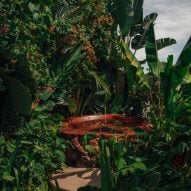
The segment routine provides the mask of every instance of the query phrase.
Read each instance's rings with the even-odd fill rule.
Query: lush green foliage
[[[101,155],[102,183],[103,183],[102,188],[104,190],[147,190],[189,190],[191,185],[190,178],[190,157],[186,159],[186,164],[183,154],[188,151],[190,147],[190,143],[182,142],[171,148],[169,146],[164,140],[157,140],[155,136],[153,139],[152,134],[150,136],[146,135],[147,138],[143,140],[133,144],[129,144],[123,145],[123,143],[116,142],[113,140],[108,141],[110,142],[101,141]],[[153,140],[154,145],[150,145]],[[110,170],[112,166],[112,171]],[[177,159],[178,163],[176,161]]]
[[[190,75],[189,70],[191,62],[191,49],[189,41],[182,53],[178,62],[179,64],[173,65],[173,56],[169,56],[166,64],[159,61],[158,54],[158,50],[174,43],[173,39],[156,40],[154,32],[154,22],[157,16],[156,14],[152,14],[144,19],[145,31],[140,33],[139,39],[135,36],[131,42],[135,50],[145,46],[146,54],[146,58],[149,68],[149,74],[144,74],[141,68],[141,64],[131,52],[127,45],[122,41],[122,57],[125,61],[127,75],[131,90],[129,91],[145,91],[141,98],[145,101],[150,112],[148,113],[153,125],[153,130],[149,135],[141,131],[136,132],[141,135],[141,139],[138,138],[137,143],[130,143],[125,146],[121,143],[110,141],[106,143],[103,139],[100,145],[101,152],[102,186],[102,190],[189,190],[191,186],[190,177],[190,150],[191,146],[189,141],[190,135],[190,124],[188,119],[183,121],[185,115],[190,116],[190,97],[188,91],[184,91],[184,87],[190,87],[190,80],[188,80]],[[132,30],[137,30],[135,25]],[[132,100],[132,94],[130,94],[130,100]],[[138,94],[135,92],[134,95]]]
[[[32,97],[34,98],[37,87],[42,86],[43,82],[42,76],[47,76],[47,62],[50,57],[53,50],[53,46],[55,41],[53,37],[54,36],[50,29],[52,18],[52,13],[49,1],[45,4],[36,2],[35,4],[27,1],[2,1],[0,4],[1,13],[0,17],[1,21],[0,32],[0,56],[1,60],[0,69],[0,77],[3,81],[6,91],[1,96],[1,120],[5,123],[9,123],[11,118],[15,121],[19,121],[19,116],[29,116],[31,111]]]
[[[64,150],[66,146],[66,142],[58,136],[58,129],[62,120],[69,115],[81,115],[88,112],[94,112],[102,108],[102,104],[96,108],[97,100],[101,98],[102,102],[109,99],[110,93],[109,86],[106,84],[104,76],[97,71],[96,63],[109,60],[113,35],[111,30],[113,21],[107,10],[106,1],[102,1],[98,3],[93,1],[83,1],[66,3],[66,1],[13,1],[0,1],[0,18],[1,22],[0,27],[0,57],[1,61],[0,66],[0,126],[1,130],[0,175],[0,190],[49,190],[48,179],[53,171],[60,168],[64,164],[65,160]],[[80,16],[73,18],[73,14]]]
[[[1,0],[0,8],[0,93],[0,190],[49,190],[48,179],[53,171],[62,167],[65,162],[64,152],[68,143],[63,139],[59,138],[60,121],[69,116],[79,116],[84,114],[105,112],[126,113],[132,115],[141,115],[150,119],[153,125],[153,131],[148,134],[139,130],[137,141],[125,144],[111,140],[100,140],[100,163],[102,174],[102,190],[106,191],[111,190],[190,190],[191,165],[190,152],[191,145],[190,141],[191,103],[190,93],[191,85],[190,69],[191,59],[191,38],[187,43],[177,63],[173,64],[173,56],[169,56],[167,62],[161,62],[158,56],[159,50],[175,43],[174,39],[169,38],[155,39],[154,23],[157,17],[155,12],[143,18],[143,0],[100,0],[57,1],[49,0],[45,1]],[[139,61],[136,57],[136,51],[145,48],[146,56],[145,60]],[[146,75],[141,65],[146,62],[149,68]]]
[[[20,129],[18,133],[15,137],[15,139],[6,140],[7,137],[1,136],[0,143],[1,149],[0,156],[1,154],[0,167],[0,186],[1,190],[48,190],[48,179],[51,175],[52,172],[60,168],[64,165],[65,160],[64,156],[65,146],[65,141],[57,137],[58,130],[55,126],[55,121],[51,123],[50,119],[48,120],[49,124],[45,124],[45,119],[47,120],[48,117],[44,119],[34,119],[24,127]]]

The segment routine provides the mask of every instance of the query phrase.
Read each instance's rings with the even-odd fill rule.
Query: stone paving
[[[78,188],[86,186],[98,187],[99,189],[101,186],[101,180],[100,169],[96,168],[84,168],[66,167],[68,168],[63,168],[65,169],[61,172],[58,172],[53,174],[51,179],[50,182],[53,187],[64,191],[77,191]]]

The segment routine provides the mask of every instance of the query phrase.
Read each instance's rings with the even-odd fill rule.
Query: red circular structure
[[[141,129],[149,131],[152,127],[148,120],[138,117],[130,117],[125,115],[119,114],[106,114],[104,115],[93,115],[78,117],[71,117],[63,122],[60,132],[63,136],[69,139],[73,143],[74,149],[69,148],[66,154],[67,158],[71,161],[80,162],[77,166],[81,167],[83,166],[87,167],[89,162],[91,168],[95,162],[95,158],[92,158],[88,152],[84,148],[81,144],[80,138],[86,134],[93,134],[97,136],[97,138],[90,139],[88,144],[92,146],[99,153],[99,148],[98,144],[100,136],[107,138],[115,137],[117,141],[132,140],[136,137],[135,129]],[[82,155],[86,158],[85,162],[81,163]]]
[[[142,129],[147,130],[151,129],[152,127],[148,120],[142,118],[136,117],[130,117],[125,115],[117,114],[107,114],[103,115],[93,115],[78,117],[72,117],[62,123],[61,134],[68,136],[80,136],[91,133],[100,136],[100,135],[107,138],[115,136],[116,137],[127,137],[135,135],[134,128],[138,128]]]

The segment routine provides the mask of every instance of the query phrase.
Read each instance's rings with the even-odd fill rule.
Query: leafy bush
[[[2,123],[1,126],[4,130],[10,126],[15,126],[17,120],[17,126],[21,122],[22,116],[30,116],[31,112],[31,105],[39,86],[43,86],[44,81],[42,76],[47,76],[47,63],[51,55],[53,48],[47,48],[56,41],[52,38],[54,35],[50,30],[51,23],[53,18],[53,14],[51,8],[52,2],[41,3],[38,1],[33,2],[27,1],[1,1],[0,8],[1,13],[0,18],[1,22],[0,27],[0,39],[1,43],[0,48],[0,57],[2,61],[0,64],[0,77],[3,81],[6,90],[1,94],[1,101],[0,105],[1,109],[1,119]]]
[[[169,148],[168,144],[161,138],[160,140],[155,138],[153,139],[147,135],[146,134],[146,139],[133,144],[129,143],[125,144],[117,142],[113,140],[107,141],[101,140],[100,144],[101,156],[100,163],[101,161],[101,168],[102,186],[101,190],[120,190],[122,191],[127,190],[131,190],[133,191],[138,190],[142,191],[153,190],[165,190],[163,191],[172,190],[190,190],[191,185],[190,178],[190,157],[185,162],[182,153],[185,153],[184,147],[181,147],[181,144],[186,144],[189,151],[191,149],[190,141],[188,144],[184,143],[180,143],[173,148]],[[154,145],[150,145],[151,140],[153,141]],[[174,166],[174,162],[176,159],[176,166]]]
[[[126,1],[102,0],[55,1],[51,0],[43,1],[38,0],[30,1],[1,0],[0,5],[0,60],[0,108],[1,130],[2,134],[0,138],[0,190],[49,190],[48,179],[51,173],[62,166],[65,160],[63,153],[67,142],[58,136],[58,128],[64,116],[106,112],[124,112],[141,115],[145,110],[145,116],[149,116],[153,125],[153,131],[149,135],[139,132],[143,136],[143,140],[139,140],[133,144],[129,143],[125,145],[111,140],[106,142],[102,139],[100,143],[102,179],[102,190],[177,190],[190,188],[190,128],[190,66],[190,40],[186,45],[176,65],[173,65],[173,57],[169,56],[167,62],[160,62],[156,51],[175,43],[174,39],[167,38],[155,40],[154,23],[157,17],[155,12],[143,18],[143,0]],[[135,57],[136,51],[141,48],[145,48],[146,54],[146,60],[140,61]],[[146,61],[149,65],[149,73],[145,74],[141,65]],[[130,47],[135,50],[134,55],[131,51]],[[120,28],[117,33],[117,24]]]
[[[1,157],[0,162],[0,186],[1,190],[48,190],[48,180],[50,177],[52,172],[59,169],[64,165],[65,159],[64,155],[65,147],[66,143],[64,139],[58,138],[58,129],[59,125],[56,126],[56,115],[52,120],[48,115],[44,115],[40,114],[38,118],[32,119],[27,125],[20,129],[14,139],[9,138],[1,136],[0,139],[1,152],[0,153]],[[57,118],[58,122],[60,120]]]
[[[81,1],[70,2],[67,7],[66,4],[60,5],[57,16],[57,21],[55,24],[56,30],[59,35],[58,37],[59,43],[59,51],[60,53],[64,52],[72,47],[74,47],[80,42],[82,45],[82,49],[86,55],[85,60],[91,63],[96,64],[99,62],[107,62],[111,56],[112,44],[115,38],[113,27],[113,19],[109,13],[108,6],[108,1],[106,0],[96,1],[98,0],[89,0],[83,1],[79,0]],[[74,18],[73,15],[78,15]]]

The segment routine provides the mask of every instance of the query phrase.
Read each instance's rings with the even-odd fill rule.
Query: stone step
[[[100,188],[101,186],[101,178],[100,169],[96,168],[81,168],[71,167],[67,167],[61,172],[57,172],[53,174],[51,179],[50,182],[53,187],[64,191],[77,191],[78,188],[86,186],[90,186]]]

